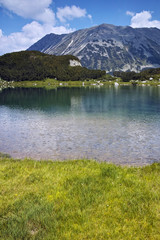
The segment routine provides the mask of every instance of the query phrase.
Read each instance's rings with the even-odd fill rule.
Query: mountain
[[[126,70],[135,71],[139,71],[146,68],[152,68],[160,67],[160,30],[156,28],[132,28],[128,26],[116,26],[108,24],[103,24],[91,28],[79,30],[69,34],[57,35],[52,33],[47,35],[31,46],[28,50],[37,50],[48,54],[55,55],[66,55],[70,54],[75,56],[79,58],[82,65],[88,68],[93,69],[100,69],[105,70],[109,72],[118,71],[128,71]]]
[[[69,55],[61,56],[50,55],[36,51],[23,51],[19,52],[15,52],[7,54],[0,56],[0,79],[11,81],[20,81],[29,80],[27,81],[36,80],[42,80],[46,78],[57,78],[57,80],[66,81],[71,80],[75,81],[76,80],[83,80],[89,78],[97,79],[105,75],[105,71],[97,70],[90,70],[81,66],[78,58],[74,56]]]

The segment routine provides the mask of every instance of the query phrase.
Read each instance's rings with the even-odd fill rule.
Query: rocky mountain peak
[[[91,69],[100,69],[105,70],[108,72],[123,70],[121,71],[139,71],[145,68],[156,67],[160,67],[160,30],[156,28],[137,28],[137,29],[127,26],[116,26],[109,24],[103,24],[86,29],[82,29],[69,34],[57,35],[52,33],[47,35],[40,40],[29,48],[29,50],[36,50],[53,55],[66,55],[70,54],[76,56],[80,59],[82,65]]]

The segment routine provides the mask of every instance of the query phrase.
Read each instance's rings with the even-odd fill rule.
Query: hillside
[[[74,80],[74,81],[78,80],[82,80],[87,78],[91,78],[96,79],[104,75],[106,71],[96,70],[89,70],[86,68],[82,67],[78,58],[74,56],[69,55],[61,56],[55,56],[46,54],[36,51],[23,51],[7,54],[0,56],[0,76],[3,80],[12,81],[40,80],[47,78],[55,78],[62,81]]]
[[[160,68],[150,68],[152,69],[147,69],[142,71],[138,73],[134,72],[135,71],[128,72],[116,71],[113,73],[114,77],[118,77],[122,79],[123,82],[127,82],[131,80],[137,80],[141,81],[150,80],[150,81],[152,80],[160,82]]]
[[[156,28],[132,28],[128,26],[116,26],[107,24],[104,24],[90,28],[79,30],[69,34],[57,35],[52,33],[45,36],[40,40],[29,48],[28,50],[36,50],[53,55],[66,55],[70,54],[78,57],[80,60],[83,66],[92,69],[98,69],[105,70],[109,72],[120,71],[141,71],[142,69],[155,67],[154,68],[160,67],[160,30]]]

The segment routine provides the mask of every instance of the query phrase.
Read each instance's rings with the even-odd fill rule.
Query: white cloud
[[[36,15],[34,19],[37,20],[38,20],[45,23],[50,23],[54,25],[55,25],[56,21],[55,19],[55,15],[53,11],[51,9],[47,8],[41,13]]]
[[[41,24],[36,21],[34,21],[29,24],[28,24],[23,27],[21,32],[17,32],[13,33],[8,36],[3,35],[1,28],[0,31],[0,55],[1,55],[7,52],[12,52],[16,51],[25,50],[40,39],[41,38],[47,34],[51,33],[59,34],[68,33],[73,31],[76,29],[66,28],[64,26],[56,27],[51,26],[53,25],[47,24]]]
[[[130,11],[127,11],[126,14],[133,17],[134,15],[134,13]]]
[[[88,14],[88,18],[91,19],[92,19],[92,15]]]
[[[25,18],[29,18],[44,22],[52,22],[54,25],[55,21],[55,15],[54,13],[49,7],[52,2],[52,0],[13,0],[0,0],[0,6],[1,6],[18,15]]]
[[[67,6],[63,8],[57,8],[57,14],[56,14],[58,19],[62,22],[66,22],[66,20],[73,20],[71,19],[76,18],[87,17],[87,13],[86,9],[81,9],[81,8],[74,5],[70,7],[68,6]],[[89,18],[91,18],[91,15],[88,15]]]
[[[2,30],[0,28],[0,38],[1,38],[3,34],[2,35]]]
[[[131,20],[131,24],[130,26],[134,28],[140,28],[145,27],[149,28],[151,27],[155,27],[160,29],[160,21],[156,20],[152,20],[152,12],[148,11],[143,11],[139,13],[137,13],[133,16],[132,16]]]
[[[74,18],[87,17],[91,20],[92,16],[86,12],[86,10],[76,6],[70,6],[72,7],[67,6],[63,8],[58,8],[57,15],[53,12],[50,6],[53,0],[0,0],[0,7],[6,11],[9,14],[13,13],[21,17],[28,19],[33,19],[32,23],[27,24],[18,32],[14,32],[9,35],[4,35],[2,30],[0,28],[0,55],[1,55],[7,52],[12,52],[16,51],[25,50],[29,47],[47,34],[52,33],[58,34],[62,34],[72,32],[77,29],[72,29],[66,21]],[[62,26],[57,26],[56,17],[63,23]]]

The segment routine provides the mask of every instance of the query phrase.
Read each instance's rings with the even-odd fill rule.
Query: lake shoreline
[[[115,86],[117,87],[118,85],[123,86],[160,86],[160,82],[158,81],[137,81],[123,82],[118,79],[116,80],[118,81],[114,80],[106,81],[105,79],[100,80],[96,80],[90,79],[92,80],[76,81],[61,81],[54,79],[44,79],[46,80],[38,81],[13,81],[9,81],[0,80],[0,90],[2,90],[6,88],[44,88],[49,90],[50,89],[54,89],[58,87],[97,87],[110,86]]]
[[[74,162],[79,161],[84,161],[82,160],[89,161],[94,161],[100,164],[104,163],[105,164],[112,164],[118,167],[119,165],[119,167],[136,168],[141,168],[152,165],[153,164],[160,164],[160,161],[155,161],[144,163],[138,163],[140,164],[134,163],[122,163],[117,161],[117,162],[109,160],[110,161],[104,160],[100,160],[92,158],[72,158],[62,159],[42,158],[27,157],[14,157],[11,155],[7,153],[4,153],[0,152],[0,158],[6,158],[17,161],[27,161],[44,162],[66,163],[72,161]]]

